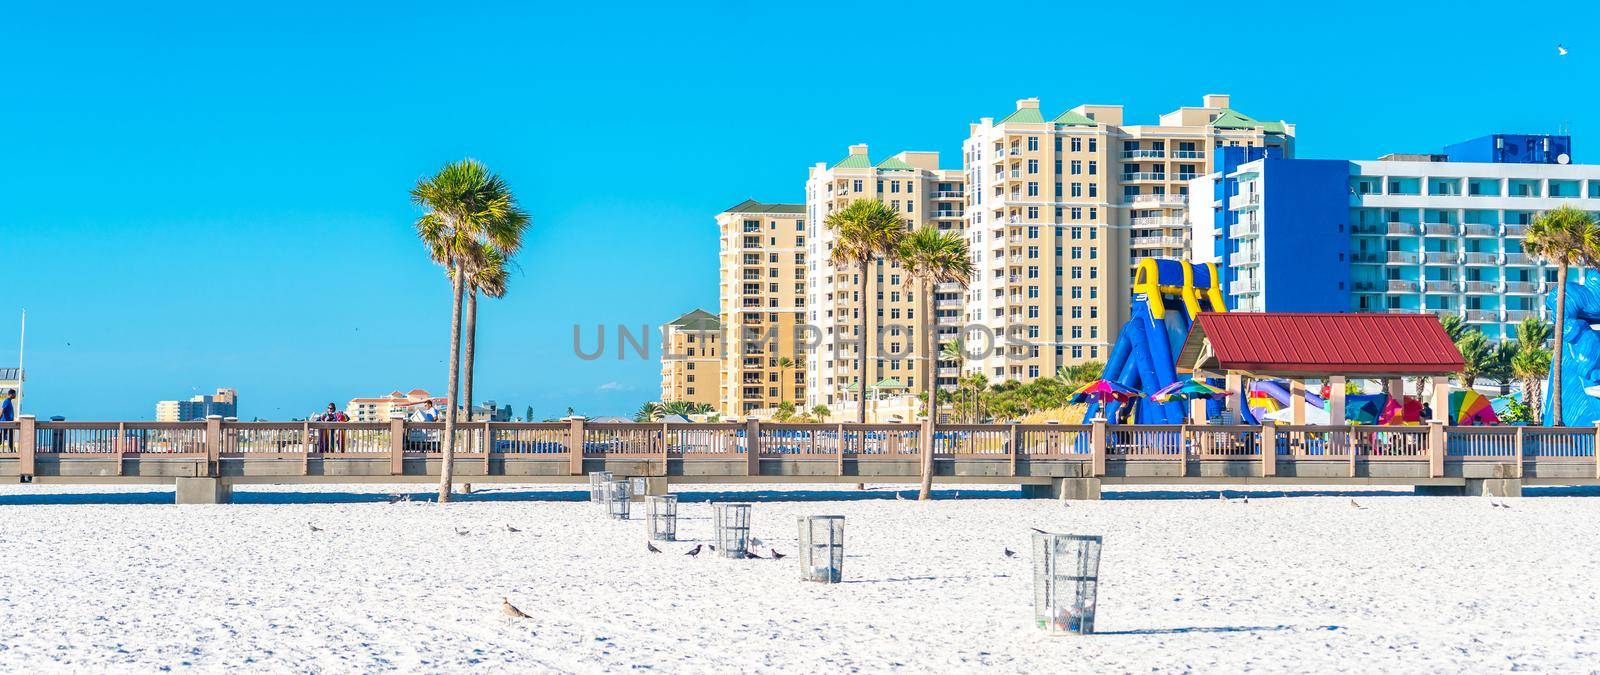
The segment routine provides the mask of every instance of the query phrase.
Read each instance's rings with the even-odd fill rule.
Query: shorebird
[[[661,553],[662,551],[653,545],[651,542],[647,541],[647,550],[652,553]]]
[[[894,492],[895,499],[900,501],[904,501],[905,497],[898,490]]]
[[[309,528],[313,532],[320,532],[324,530],[318,527],[314,524],[308,523]]]
[[[510,617],[526,619],[532,617],[510,603],[508,599],[503,597],[501,609],[504,614]]]
[[[461,536],[466,536],[471,534],[469,530],[465,530],[460,528],[455,528],[455,533]]]
[[[698,555],[701,551],[704,545],[702,544],[697,544],[691,549],[684,554],[692,557]]]
[[[1003,548],[1003,555],[1007,558],[1012,558],[1017,554],[1009,548]]]
[[[785,555],[778,552],[774,549],[769,548],[769,552],[773,560],[782,559]]]
[[[510,525],[506,523],[505,527],[507,531],[513,533],[517,533],[521,532],[521,530]]]
[[[1350,501],[1350,505],[1355,508],[1360,509],[1364,508],[1352,498]]]

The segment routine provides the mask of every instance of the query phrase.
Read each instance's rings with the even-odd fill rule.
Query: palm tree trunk
[[[1551,398],[1552,422],[1553,426],[1563,426],[1562,390],[1563,386],[1562,378],[1564,343],[1566,281],[1568,270],[1566,264],[1560,264],[1557,273],[1557,286],[1556,315],[1553,319],[1552,364],[1552,384],[1550,394]]]
[[[444,435],[442,446],[438,500],[440,504],[449,502],[452,488],[454,449],[457,418],[457,402],[461,353],[462,325],[461,327],[464,275],[460,265],[454,265],[452,273],[453,292],[448,385]]]
[[[463,406],[467,413],[467,422],[472,421],[475,354],[475,336],[478,292],[476,288],[467,289],[465,320],[463,331],[464,344],[463,349]],[[470,452],[477,448],[469,448]]]
[[[868,335],[869,331],[868,282],[869,260],[864,259],[859,263],[861,275],[858,284],[861,300],[861,316],[859,324],[861,329],[860,341],[858,345],[858,423],[866,423],[866,418],[868,387]]]
[[[921,338],[924,348],[922,364],[923,389],[926,393],[926,410],[922,434],[921,480],[918,500],[930,500],[934,465],[934,437],[936,425],[937,406],[933,364],[935,343],[934,336],[937,330],[937,323],[928,311],[932,286],[926,278],[919,280],[918,315],[921,319]]]

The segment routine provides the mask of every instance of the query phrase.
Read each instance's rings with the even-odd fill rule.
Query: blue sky
[[[1009,112],[1018,97],[1038,96],[1049,112],[1084,103],[1123,103],[1131,123],[1221,92],[1248,115],[1297,123],[1300,157],[1371,157],[1390,151],[1423,151],[1494,131],[1548,132],[1567,127],[1584,162],[1600,105],[1596,2],[1542,3],[1525,18],[1497,2],[1280,3],[1253,15],[1229,11],[1212,25],[1203,4],[1144,2],[1139,13],[1173,20],[1122,22],[1045,3],[1007,2],[1005,24],[977,22],[987,12],[972,3],[576,3],[560,9],[521,3],[285,2],[249,7],[232,3],[15,3],[0,13],[0,271],[0,366],[14,361],[19,310],[28,309],[29,410],[77,419],[150,418],[155,401],[231,386],[241,390],[241,417],[295,418],[331,401],[416,387],[444,390],[449,288],[412,237],[407,191],[417,178],[466,155],[481,158],[510,181],[534,220],[508,297],[481,310],[479,394],[553,417],[570,405],[587,414],[624,414],[658,395],[656,360],[574,357],[572,326],[660,324],[693,307],[715,308],[717,237],[712,215],[745,198],[800,202],[808,165],[840,159],[849,143],[868,142],[878,157],[903,149],[938,149],[955,168],[968,122]],[[1164,37],[1174,31],[1194,36],[1178,45]]]

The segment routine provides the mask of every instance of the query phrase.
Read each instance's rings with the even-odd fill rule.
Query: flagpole
[[[18,395],[15,413],[19,418],[22,413],[23,393],[23,384],[25,381],[25,374],[23,361],[25,353],[26,317],[26,310],[23,309],[21,315],[21,322],[19,342],[19,353],[17,366],[18,370]]]

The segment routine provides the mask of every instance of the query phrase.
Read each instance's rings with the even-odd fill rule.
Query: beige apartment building
[[[418,388],[406,392],[394,391],[385,396],[352,398],[347,402],[345,413],[353,422],[386,422],[393,416],[405,417],[422,408],[427,401],[433,400],[441,422],[448,401],[447,397],[433,397],[427,390]],[[319,410],[312,414],[318,414],[323,411]]]
[[[696,309],[677,318],[662,328],[661,403],[681,401],[709,405],[716,409],[720,402],[722,345],[721,324],[718,317],[704,310]]]
[[[806,231],[805,208],[802,204],[763,203],[748,199],[715,216],[720,234],[720,318],[726,343],[722,352],[721,381],[715,402],[722,414],[729,417],[767,417],[783,402],[802,404],[806,395],[803,346],[802,309],[806,292]]]
[[[929,225],[954,232],[962,232],[964,181],[960,170],[940,169],[938,152],[902,152],[874,163],[865,144],[849,146],[848,156],[831,165],[819,162],[810,169],[806,190],[805,218],[812,235],[807,243],[805,321],[814,328],[813,348],[805,358],[806,407],[828,406],[835,419],[853,419],[857,397],[861,395],[856,359],[864,352],[867,356],[866,394],[880,401],[916,395],[922,384],[916,379],[921,355],[916,325],[929,323],[917,314],[914,286],[897,262],[877,261],[869,272],[867,297],[860,297],[859,269],[836,269],[829,259],[834,237],[825,219],[856,199],[877,199],[902,214],[911,231]],[[958,286],[939,287],[933,309],[941,325],[941,342],[954,337],[965,304]],[[954,386],[957,370],[937,371],[942,384]],[[867,334],[861,335],[860,316],[869,317]]]
[[[1161,116],[1155,125],[1125,126],[1121,105],[1082,105],[1048,117],[1035,98],[1019,100],[1015,111],[1002,119],[984,118],[971,125],[964,145],[966,231],[979,268],[967,295],[966,322],[977,327],[964,335],[970,356],[964,371],[982,373],[991,380],[1028,380],[1054,374],[1060,366],[1105,358],[1125,318],[1133,266],[1142,257],[1185,257],[1188,244],[1184,213],[1188,180],[1208,172],[1211,149],[1228,145],[1279,145],[1292,154],[1293,126],[1280,122],[1259,122],[1231,109],[1226,95],[1207,95],[1201,107],[1185,107]]]

